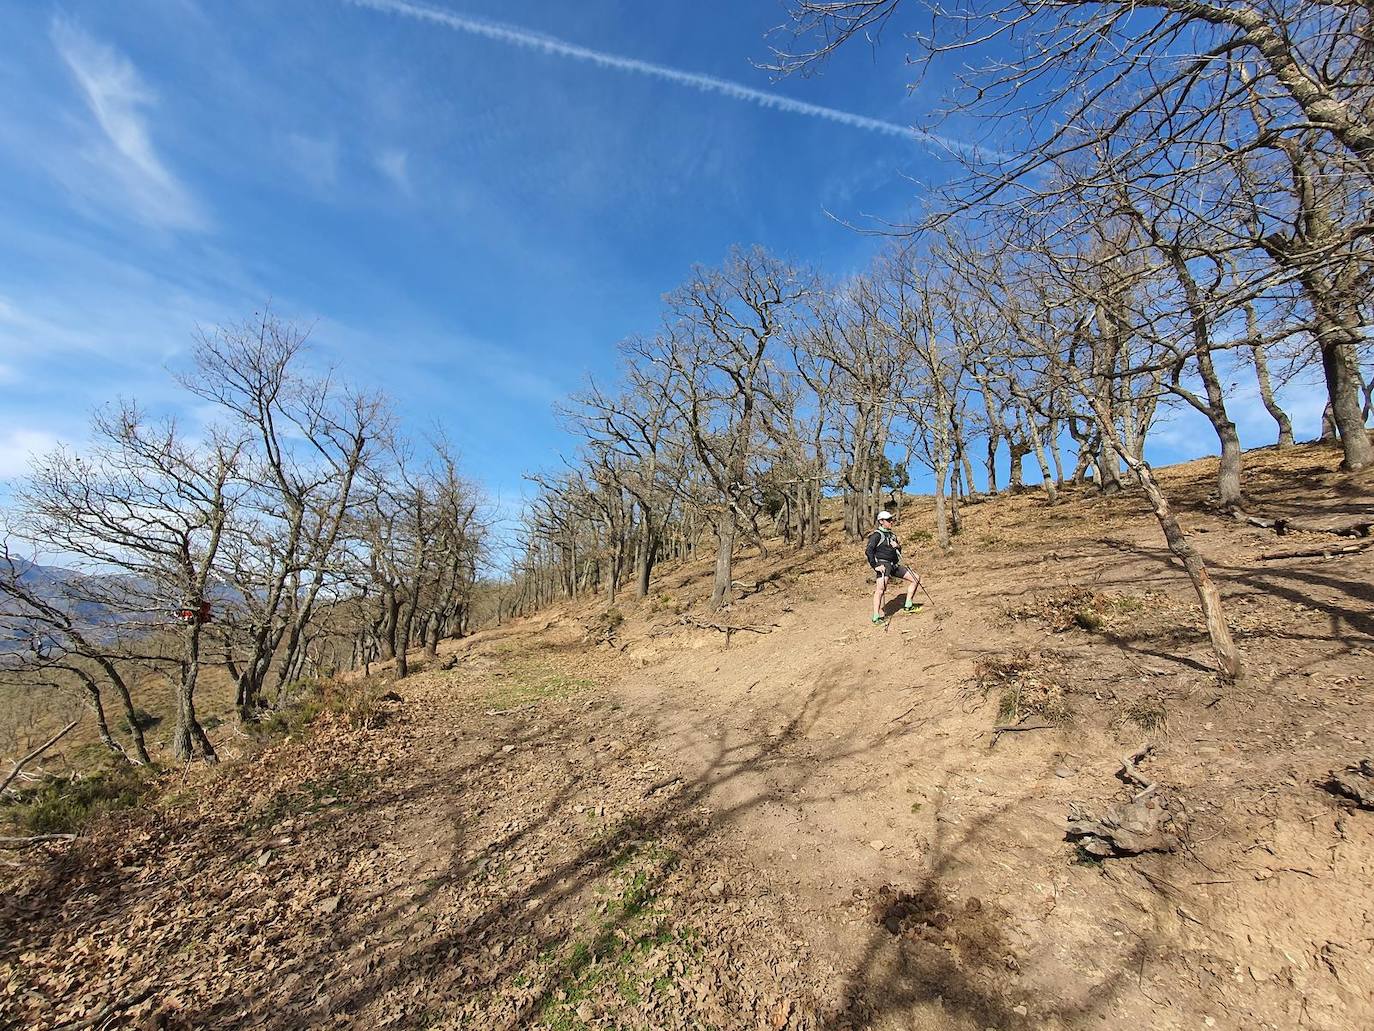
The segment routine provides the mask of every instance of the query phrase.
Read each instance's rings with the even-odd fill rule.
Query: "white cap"
[[[893,515],[885,510],[879,512],[876,517],[876,521],[890,520],[893,519]]]

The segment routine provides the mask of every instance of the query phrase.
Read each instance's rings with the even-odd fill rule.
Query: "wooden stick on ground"
[[[1316,557],[1330,557],[1356,553],[1367,549],[1374,545],[1374,540],[1357,543],[1336,546],[1328,545],[1314,545],[1302,548],[1273,552],[1266,552],[1261,555],[1262,560],[1275,560],[1293,558]]]
[[[743,625],[737,626],[720,624],[703,620],[690,616],[684,616],[681,621],[683,625],[693,626],[703,629],[710,629],[725,633],[727,648],[733,634],[737,632],[750,632],[758,634],[768,634],[779,624],[770,624],[766,626]]]
[[[994,747],[1003,733],[1021,732],[1055,728],[1057,724],[1046,722],[1033,722],[1035,723],[1001,724],[994,726],[992,740],[989,747]]]
[[[1121,768],[1116,775],[1125,782],[1139,786],[1142,790],[1132,798],[1132,803],[1138,802],[1154,793],[1157,788],[1157,783],[1145,780],[1138,772],[1136,764],[1152,753],[1154,746],[1147,744],[1123,759]]]
[[[74,728],[80,721],[79,715],[78,717],[36,749],[18,761],[14,768],[0,785],[0,796],[4,793],[12,782],[29,763],[40,756]]]
[[[0,849],[14,850],[26,848],[45,843],[68,841],[75,840],[76,836],[74,833],[53,833],[36,835],[29,837],[0,837]]]

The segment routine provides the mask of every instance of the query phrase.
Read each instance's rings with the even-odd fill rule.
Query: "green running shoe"
[[[905,604],[903,606],[902,611],[910,613],[920,613],[923,609],[923,604],[918,602]]]
[[[882,615],[874,615],[872,618],[872,623],[877,626],[886,622],[886,617]]]

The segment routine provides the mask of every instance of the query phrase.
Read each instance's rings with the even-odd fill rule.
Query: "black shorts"
[[[890,563],[878,563],[877,568],[882,571],[878,576],[886,576],[890,578],[904,579],[909,575],[915,576],[908,567],[901,565],[894,565]]]

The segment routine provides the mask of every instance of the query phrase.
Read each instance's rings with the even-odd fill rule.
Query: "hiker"
[[[900,542],[892,529],[893,515],[886,511],[880,511],[877,516],[878,527],[869,536],[866,547],[866,559],[877,575],[873,604],[872,623],[881,625],[885,620],[882,607],[889,578],[898,578],[907,582],[907,596],[902,608],[903,612],[919,612],[922,606],[913,599],[920,582],[919,575],[901,564]]]

